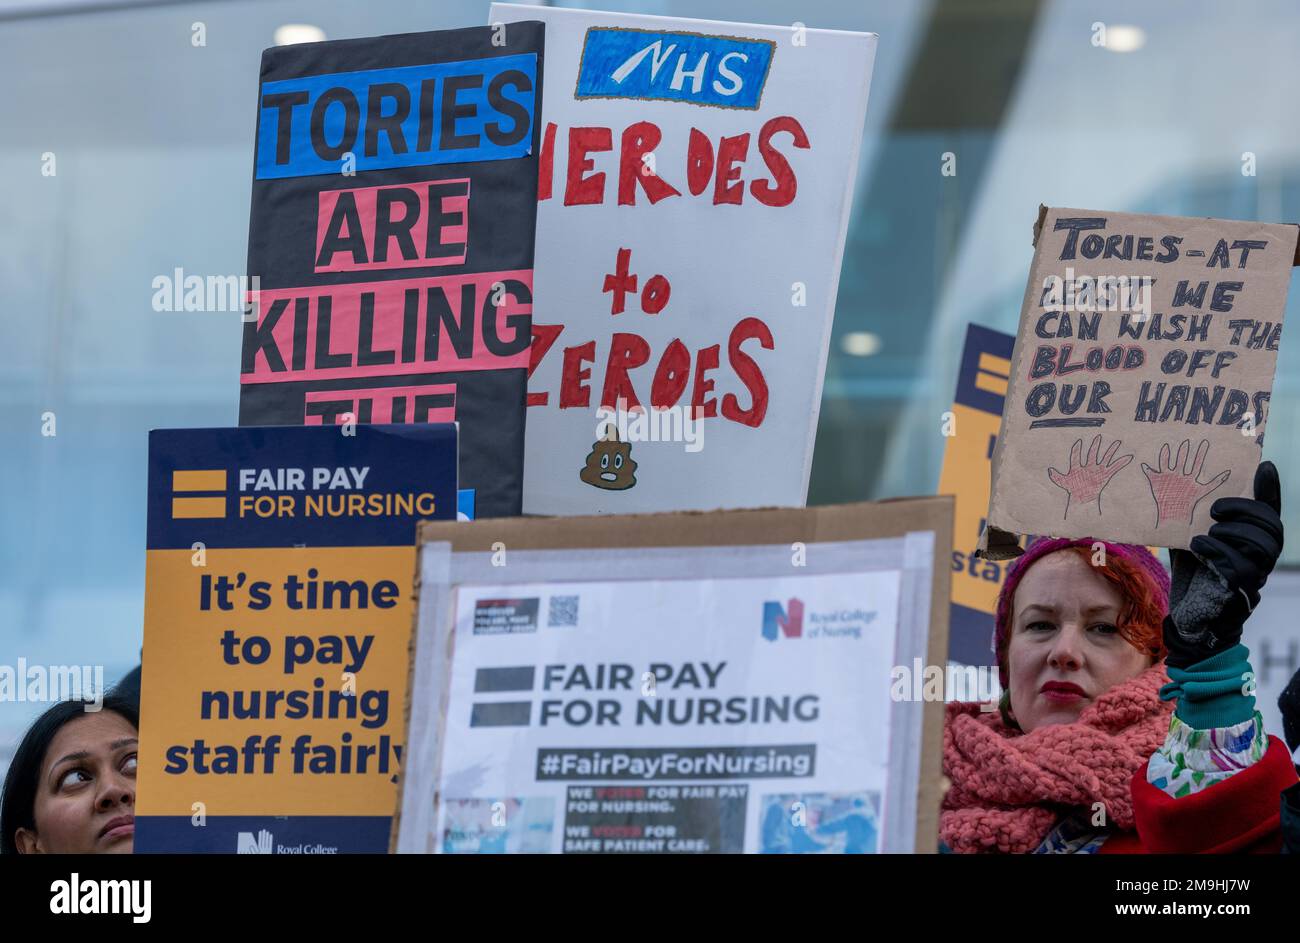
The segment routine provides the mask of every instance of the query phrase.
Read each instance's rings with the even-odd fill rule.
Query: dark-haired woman
[[[30,728],[12,758],[0,803],[0,854],[79,853],[131,853],[133,849],[138,725],[138,710],[130,698],[111,693],[104,698],[100,710],[88,711],[86,701],[59,702],[44,713]]]

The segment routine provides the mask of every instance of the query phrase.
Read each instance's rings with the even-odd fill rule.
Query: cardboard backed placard
[[[1253,496],[1253,478],[1267,430],[1268,409],[1299,228],[1295,225],[1042,207],[1035,228],[1035,250],[1015,344],[1002,427],[993,456],[992,486],[981,554],[995,560],[1019,555],[1019,534],[1080,537],[1187,549],[1193,536],[1209,530],[1211,504],[1220,497]]]
[[[543,47],[541,23],[515,23],[506,37],[486,27],[274,47],[262,53],[248,255],[248,273],[259,280],[243,325],[240,425],[453,422],[461,423],[461,480],[480,518],[519,514],[522,500],[525,392],[530,343]]]
[[[358,426],[352,433],[322,426],[165,430],[150,432],[148,531],[135,851],[140,852],[320,854],[385,851],[402,754],[411,614],[412,537],[420,519],[456,520],[456,426],[442,424]]]
[[[406,756],[391,849],[401,852],[677,853],[934,851],[937,847],[943,693],[924,699],[921,675],[946,661],[952,520],[952,498],[933,497],[841,506],[421,524]]]
[[[520,19],[546,24],[546,71],[540,163],[534,340],[530,368],[524,511],[531,514],[637,513],[730,507],[800,506],[805,503],[821,394],[877,38],[875,34],[493,3],[489,17],[508,37]]]

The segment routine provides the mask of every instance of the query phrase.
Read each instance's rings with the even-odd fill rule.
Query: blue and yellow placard
[[[951,561],[952,579],[949,657],[966,665],[993,664],[991,647],[996,601],[1007,565],[974,557],[989,499],[992,453],[999,431],[1011,366],[1014,336],[972,324],[967,328],[938,492],[955,496],[954,548]]]
[[[457,508],[457,431],[454,423],[165,430],[150,433],[147,573],[135,851],[139,852],[306,853],[385,852],[403,746],[416,525],[420,519],[455,519]]]

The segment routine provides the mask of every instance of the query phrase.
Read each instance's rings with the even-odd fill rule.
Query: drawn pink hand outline
[[[1095,503],[1095,513],[1100,514],[1100,499],[1101,493],[1113,477],[1134,459],[1133,453],[1115,458],[1123,441],[1117,439],[1099,459],[1101,434],[1093,439],[1085,459],[1083,455],[1083,439],[1076,440],[1070,452],[1068,472],[1063,473],[1054,468],[1049,468],[1047,473],[1050,480],[1069,494],[1063,517],[1068,518],[1072,507],[1079,508]]]
[[[1171,450],[1169,444],[1162,444],[1156,469],[1142,462],[1142,468],[1148,480],[1157,510],[1156,527],[1172,519],[1190,524],[1194,517],[1196,507],[1203,498],[1218,488],[1230,478],[1231,470],[1225,470],[1206,482],[1198,481],[1209,447],[1209,440],[1203,439],[1196,452],[1189,471],[1187,462],[1190,449],[1190,440],[1184,440],[1179,447],[1175,461],[1170,462]]]

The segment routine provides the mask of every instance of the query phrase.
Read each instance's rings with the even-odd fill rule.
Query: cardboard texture
[[[1251,496],[1263,439],[1298,231],[1293,225],[1043,207],[1036,228],[1036,248],[1022,308],[1001,432],[994,452],[992,488],[980,554],[994,560],[1020,555],[1017,534],[1083,537],[1187,549],[1193,536],[1209,530],[1211,504],[1220,497]]]
[[[942,496],[801,509],[782,508],[641,515],[535,518],[453,523],[421,522],[418,533],[418,546],[448,545],[452,554],[488,554],[505,546],[508,554],[532,550],[563,550],[719,547],[803,543],[807,545],[903,536],[912,532],[933,532],[932,584],[928,594],[929,624],[925,655],[927,665],[944,665],[947,655],[951,573],[948,565],[952,546],[953,498]],[[924,702],[921,730],[914,848],[921,853],[937,849],[938,810],[941,797],[942,702]],[[410,732],[412,700],[423,694],[415,689],[417,625],[412,637],[412,680],[408,687],[406,718]],[[403,795],[399,794],[393,825],[391,850],[397,850]],[[455,640],[447,640],[447,650],[434,657],[449,657]],[[417,611],[421,575],[416,573]],[[440,714],[446,713],[445,689]],[[398,790],[406,791],[405,775]]]

